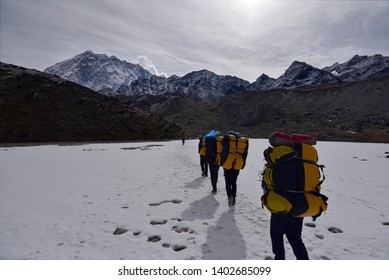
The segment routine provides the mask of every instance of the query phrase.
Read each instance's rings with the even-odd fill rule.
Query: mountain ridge
[[[212,100],[206,100],[196,97],[190,97],[179,94],[163,96],[117,96],[122,102],[149,112],[170,122],[176,123],[184,130],[186,135],[193,137],[204,134],[214,129],[224,132],[230,130],[239,131],[248,137],[259,138],[267,138],[275,129],[288,133],[302,133],[311,134],[321,141],[385,142],[389,144],[389,75],[360,81],[326,84],[289,89],[253,90]]]
[[[356,55],[344,63],[337,63],[321,69],[314,67],[304,62],[294,61],[281,76],[275,79],[263,74],[253,83],[237,77],[226,75],[219,75],[208,70],[193,71],[181,77],[174,75],[169,77],[157,76],[152,74],[140,66],[123,61],[113,56],[100,55],[87,51],[75,57],[56,64],[45,69],[45,71],[71,80],[75,82],[93,89],[106,96],[125,95],[143,95],[148,94],[161,96],[178,93],[190,96],[197,96],[207,100],[251,90],[267,90],[277,88],[287,88],[291,89],[303,86],[307,86],[367,79],[389,73],[389,58],[381,55],[365,56]],[[121,62],[119,70],[114,70],[117,65],[106,66],[109,59]],[[72,61],[82,59],[85,65],[74,67]],[[88,79],[82,79],[82,72],[89,73]],[[125,70],[127,66],[131,70]]]
[[[202,135],[214,129],[224,132],[231,130],[238,131],[251,138],[267,138],[270,133],[276,130],[280,130],[286,133],[302,133],[311,134],[321,141],[389,142],[389,75],[360,81],[315,85],[289,89],[253,90],[221,97],[217,99],[206,100],[196,96],[188,96],[178,93],[161,96],[152,95],[107,97],[84,87],[54,75],[20,67],[0,63],[0,142],[4,143],[112,141],[121,141],[171,139],[181,138],[184,133],[188,138]]]

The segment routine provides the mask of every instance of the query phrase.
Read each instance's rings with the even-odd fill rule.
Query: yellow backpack
[[[198,147],[198,152],[201,156],[205,156],[206,152],[206,148],[204,139],[202,138],[204,137],[200,137]]]
[[[228,134],[223,137],[222,143],[222,149],[221,153],[220,164],[223,168],[228,170],[231,169],[239,170],[245,168],[246,160],[248,152],[248,146],[249,142],[247,138],[244,137],[239,134]]]
[[[327,210],[327,202],[328,198],[320,193],[321,185],[325,178],[323,171],[324,165],[317,165],[318,159],[317,150],[311,145],[303,143],[293,143],[293,146],[282,146],[270,147],[264,151],[264,155],[266,162],[265,168],[262,174],[263,176],[262,186],[265,192],[261,199],[264,206],[272,213],[287,213],[291,212],[294,216],[299,217],[311,216],[315,219],[323,212]]]

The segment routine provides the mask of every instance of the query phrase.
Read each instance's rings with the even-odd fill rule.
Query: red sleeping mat
[[[298,134],[294,134],[288,135],[281,132],[274,132],[270,135],[269,140],[270,143],[273,147],[283,145],[290,146],[294,143],[304,143],[312,145],[316,145],[316,141],[313,136],[309,135]]]

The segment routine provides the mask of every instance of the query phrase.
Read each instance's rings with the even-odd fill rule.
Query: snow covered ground
[[[72,145],[53,145],[0,148],[0,260],[38,259],[49,260],[75,259],[108,260],[160,260],[217,259],[262,260],[272,258],[269,230],[270,213],[261,207],[260,198],[262,194],[259,175],[264,163],[262,153],[268,145],[267,140],[251,139],[246,167],[238,176],[238,193],[236,206],[230,209],[227,204],[222,169],[219,173],[218,194],[211,194],[210,178],[202,178],[197,151],[198,140],[189,140],[184,145],[179,141]],[[350,260],[389,260],[389,144],[380,144],[318,142],[319,163],[325,165],[326,180],[321,191],[329,197],[329,210],[314,222],[309,217],[304,220],[303,238],[311,259]],[[287,259],[295,259],[289,245],[286,240]]]

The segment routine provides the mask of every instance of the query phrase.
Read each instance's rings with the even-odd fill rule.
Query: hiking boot
[[[217,193],[217,190],[214,190],[210,193],[215,194]]]
[[[231,207],[235,205],[235,201],[233,197],[229,197],[228,200],[228,206]]]

